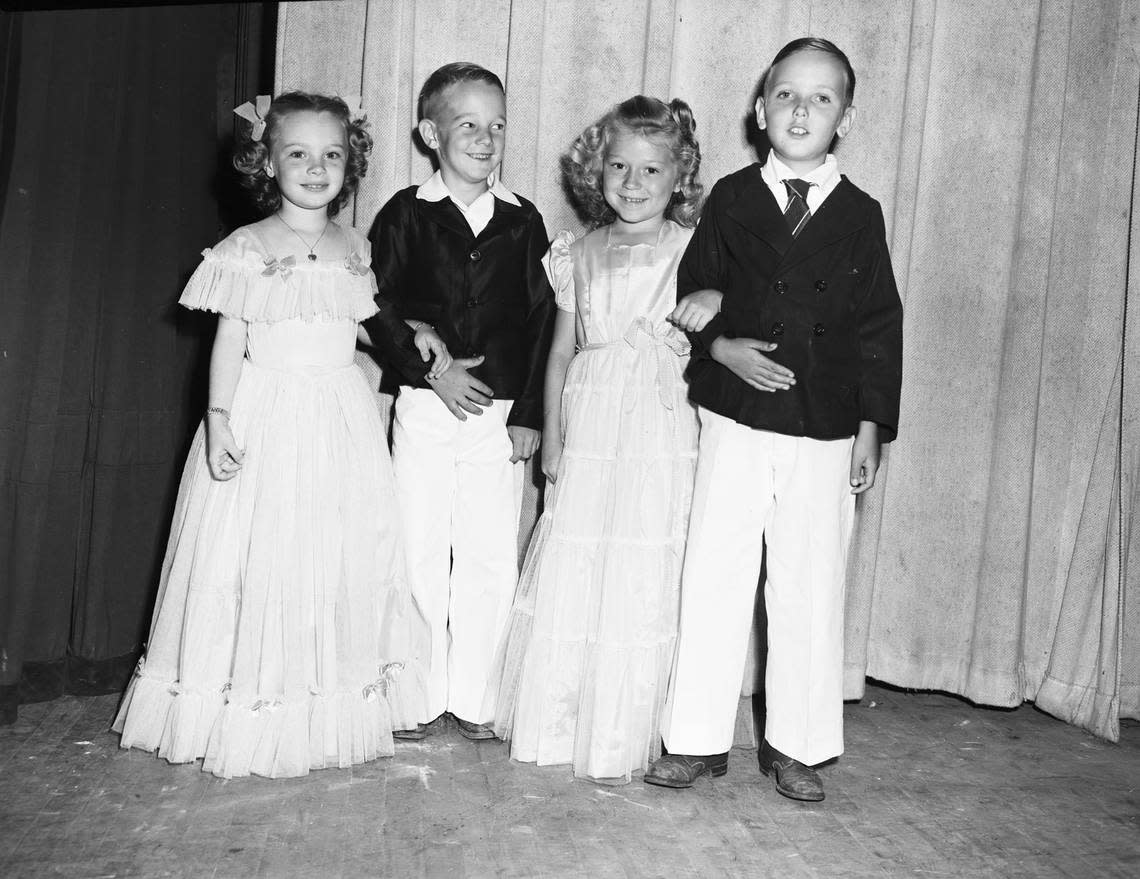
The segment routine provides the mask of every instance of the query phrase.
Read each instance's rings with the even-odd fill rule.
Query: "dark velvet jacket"
[[[399,317],[427,321],[434,326],[454,357],[485,356],[484,362],[470,372],[492,388],[495,398],[514,400],[507,424],[539,429],[543,426],[543,381],[555,314],[554,296],[541,261],[549,245],[542,217],[532,203],[520,198],[521,207],[495,198],[493,218],[477,237],[450,198],[434,202],[416,198],[416,185],[398,192],[381,210],[371,232],[372,262],[381,298],[392,302]],[[392,392],[400,382],[426,388],[427,363],[411,369],[396,364],[403,376],[399,378],[386,369],[381,388]]]
[[[834,440],[855,435],[862,420],[879,423],[882,441],[891,441],[897,432],[902,366],[902,307],[891,267],[880,204],[843,177],[795,240],[761,173],[761,164],[753,164],[720,180],[712,190],[698,226],[678,269],[678,297],[706,287],[724,292],[721,311],[701,332],[690,334],[694,352],[688,371],[692,401],[745,425],[784,434]],[[770,341],[779,346],[766,356],[794,371],[797,383],[787,391],[766,392],[754,389],[709,356],[709,346],[721,335]]]

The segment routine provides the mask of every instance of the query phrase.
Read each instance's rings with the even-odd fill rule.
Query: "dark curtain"
[[[233,105],[272,81],[273,8],[268,4],[189,6],[7,13],[0,18],[0,149],[0,605],[0,714],[10,723],[19,702],[116,690],[124,684],[146,636],[183,456],[204,405],[211,322],[178,312],[175,301],[203,249],[243,219],[228,197],[234,187],[223,162]]]

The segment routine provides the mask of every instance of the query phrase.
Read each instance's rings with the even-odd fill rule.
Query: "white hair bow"
[[[248,101],[234,109],[234,113],[252,124],[251,138],[255,141],[260,141],[264,133],[266,125],[265,118],[270,108],[272,101],[272,95],[257,95],[256,100],[256,106]]]
[[[348,108],[350,120],[356,120],[363,116],[362,95],[358,94],[340,96]]]

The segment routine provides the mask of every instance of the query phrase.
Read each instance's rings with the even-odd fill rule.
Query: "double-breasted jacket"
[[[689,334],[695,351],[689,367],[690,397],[696,403],[747,426],[795,436],[834,440],[855,435],[862,420],[879,423],[882,441],[890,441],[897,431],[902,365],[902,308],[890,262],[881,207],[844,176],[795,239],[776,201],[761,175],[761,165],[753,164],[718,181],[709,196],[701,220],[681,262],[678,277],[678,297],[706,287],[723,292],[721,311],[700,333]],[[778,347],[766,356],[794,371],[796,384],[787,391],[767,392],[754,389],[709,355],[710,344],[721,335],[774,342]]]

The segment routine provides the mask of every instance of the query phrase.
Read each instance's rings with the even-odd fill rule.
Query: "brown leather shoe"
[[[645,773],[642,779],[645,783],[672,788],[690,788],[698,778],[705,774],[715,777],[725,776],[727,769],[727,753],[713,755],[701,756],[666,754],[654,761]]]
[[[489,725],[474,723],[455,717],[458,730],[462,736],[470,740],[487,740],[496,738],[494,731]]]
[[[422,740],[431,734],[431,730],[428,724],[419,723],[415,728],[392,730],[393,739],[405,741],[417,741]]]
[[[777,791],[784,796],[798,801],[816,802],[824,800],[825,796],[821,778],[817,772],[801,762],[781,753],[764,740],[759,750],[759,767],[766,776],[775,775]]]

